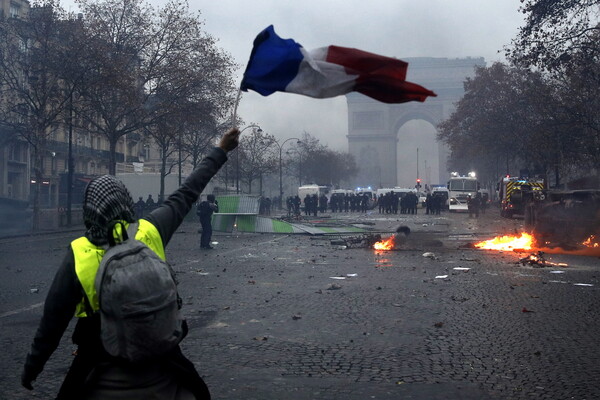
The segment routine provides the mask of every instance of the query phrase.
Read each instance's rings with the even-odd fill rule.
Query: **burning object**
[[[594,236],[596,235],[590,235],[582,244],[585,246],[591,248],[599,248],[600,246],[599,239]]]
[[[509,251],[530,250],[533,248],[535,240],[533,236],[527,233],[521,233],[521,236],[511,235],[499,236],[492,239],[476,243],[473,245],[474,247],[488,250]]]
[[[390,251],[401,245],[406,242],[407,237],[411,231],[409,227],[405,226],[401,226],[397,228],[396,233],[395,234],[386,239],[381,240],[376,242],[372,245],[373,249],[377,250]]]
[[[569,265],[565,263],[556,263],[549,261],[544,258],[544,253],[539,250],[536,254],[532,254],[526,257],[520,259],[519,262],[524,266],[528,264],[534,267],[542,268],[551,266],[554,267],[558,266],[562,267],[566,267]]]
[[[394,250],[395,246],[395,235],[391,236],[387,239],[379,241],[373,244],[373,249],[378,250],[385,250],[389,251],[390,250]]]

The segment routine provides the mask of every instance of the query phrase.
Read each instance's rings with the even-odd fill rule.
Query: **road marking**
[[[0,318],[3,318],[9,316],[18,314],[23,312],[32,310],[40,307],[44,305],[44,301],[40,303],[34,304],[30,306],[11,311],[10,311],[0,314]]]

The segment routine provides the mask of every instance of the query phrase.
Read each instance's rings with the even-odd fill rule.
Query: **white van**
[[[304,199],[307,194],[312,196],[314,193],[319,199],[323,193],[328,197],[329,191],[329,186],[324,186],[313,184],[308,184],[310,185],[305,185],[298,187],[298,195],[301,201],[301,209],[304,210]]]

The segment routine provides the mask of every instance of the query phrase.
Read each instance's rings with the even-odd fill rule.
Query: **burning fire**
[[[596,235],[592,235],[586,239],[582,244],[586,246],[586,247],[595,248],[599,248],[600,246],[600,242],[599,244],[595,236]]]
[[[483,249],[504,251],[527,250],[531,250],[534,244],[534,240],[533,236],[527,233],[521,233],[521,236],[513,236],[509,235],[496,237],[492,239],[473,244],[475,247]]]
[[[395,246],[395,243],[394,236],[392,236],[387,239],[379,241],[373,244],[373,248],[376,250],[393,250]]]

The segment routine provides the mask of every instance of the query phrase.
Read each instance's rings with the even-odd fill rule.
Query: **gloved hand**
[[[219,147],[225,151],[226,153],[234,149],[238,146],[239,142],[240,130],[237,128],[232,128],[227,132],[226,132],[220,140]]]
[[[32,381],[36,380],[34,378],[33,380],[25,370],[24,370],[21,376],[21,385],[25,388],[29,390],[33,390]]]

